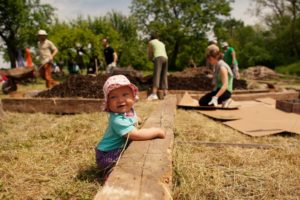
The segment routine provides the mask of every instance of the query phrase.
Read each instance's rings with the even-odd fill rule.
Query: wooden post
[[[172,199],[171,193],[172,177],[172,151],[174,138],[173,131],[173,126],[176,109],[176,97],[173,95],[168,95],[153,112],[145,123],[143,128],[156,127],[162,127],[167,131],[167,135],[165,139],[156,139],[145,141],[140,141],[132,142],[121,158],[118,164],[110,175],[103,188],[96,195],[94,199],[99,200],[155,200]]]
[[[2,106],[2,101],[0,99],[0,119],[4,117],[4,112]]]

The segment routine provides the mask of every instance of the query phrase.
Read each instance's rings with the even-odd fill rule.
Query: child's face
[[[113,90],[109,93],[108,98],[108,107],[111,112],[118,113],[124,113],[129,112],[133,105],[135,101],[131,88],[127,86],[125,86]]]

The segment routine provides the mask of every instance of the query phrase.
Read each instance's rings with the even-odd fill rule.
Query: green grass
[[[276,135],[264,137],[250,137],[242,134],[226,126],[221,123],[210,119],[194,111],[177,110],[175,125],[175,145],[173,153],[173,200],[232,199],[299,199],[300,193],[299,187],[300,177],[300,148],[299,144],[300,140],[300,135]],[[228,146],[219,147],[190,143],[190,141],[237,143],[267,144],[276,147],[268,149],[250,148],[244,148]]]
[[[296,62],[286,66],[280,66],[275,68],[275,71],[280,72],[278,73],[293,75],[298,75],[299,77],[300,73],[300,61],[298,61]]]
[[[90,114],[66,115],[54,115],[38,113],[33,114],[19,113],[11,113],[7,112],[4,118],[0,120],[0,199],[69,199],[92,199],[102,185],[101,173],[96,169],[94,148],[102,136],[107,126],[108,114],[103,112]],[[141,119],[145,119],[156,105],[142,102],[137,104],[135,108]]]

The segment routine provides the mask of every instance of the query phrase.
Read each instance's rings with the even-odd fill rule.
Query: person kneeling
[[[231,97],[233,85],[233,73],[230,67],[221,58],[221,52],[214,49],[212,49],[207,53],[206,58],[209,63],[215,67],[214,72],[214,84],[216,85],[212,92],[210,92],[206,94],[201,98],[200,97],[199,104],[201,106],[217,106],[221,103],[223,107],[228,107],[231,101]]]

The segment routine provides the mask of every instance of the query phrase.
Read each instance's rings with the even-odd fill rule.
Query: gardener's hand
[[[211,100],[208,104],[209,105],[214,105],[216,107],[218,104],[218,97],[217,96],[213,96]]]
[[[238,71],[236,71],[236,79],[239,80],[240,79],[240,75]]]

